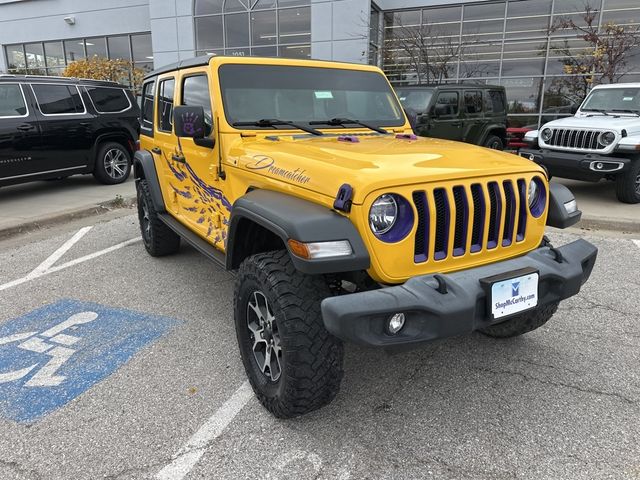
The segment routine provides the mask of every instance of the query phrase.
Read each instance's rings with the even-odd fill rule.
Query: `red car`
[[[508,127],[507,130],[507,144],[506,149],[511,150],[518,150],[523,147],[529,146],[524,142],[524,137],[526,133],[533,129],[526,127]]]

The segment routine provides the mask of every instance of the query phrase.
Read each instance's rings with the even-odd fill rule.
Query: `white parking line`
[[[245,381],[234,393],[199,429],[178,452],[173,461],[156,474],[155,479],[160,480],[182,480],[194,467],[205,452],[209,443],[216,438],[220,436],[237,415],[253,396],[253,392],[248,381]]]
[[[135,243],[141,241],[141,237],[128,240],[102,250],[56,266],[53,265],[86,234],[92,227],[85,227],[80,230],[70,239],[66,242],[44,261],[31,272],[25,276],[16,280],[0,285],[0,291],[6,290],[44,276],[96,258]]]

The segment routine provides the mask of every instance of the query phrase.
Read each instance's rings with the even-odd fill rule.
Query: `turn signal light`
[[[337,257],[351,255],[353,251],[348,240],[337,241],[317,242],[304,243],[290,238],[287,242],[290,250],[293,254],[300,258],[307,259],[313,259]]]

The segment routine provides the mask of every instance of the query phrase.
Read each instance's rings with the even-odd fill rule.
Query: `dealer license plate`
[[[525,275],[505,280],[497,281],[491,285],[491,308],[494,319],[500,318],[534,308],[538,305],[538,285],[539,275],[536,271]]]

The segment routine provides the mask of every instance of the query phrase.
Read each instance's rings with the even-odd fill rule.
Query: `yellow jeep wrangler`
[[[512,337],[539,328],[552,317],[560,301],[578,293],[594,267],[597,249],[582,239],[555,249],[544,236],[545,225],[564,228],[579,221],[581,214],[571,193],[561,185],[549,183],[542,167],[514,155],[462,143],[416,137],[388,81],[378,67],[319,61],[213,56],[188,60],[151,72],[143,85],[141,116],[141,147],[134,160],[140,226],[145,248],[153,257],[176,253],[182,239],[228,270],[236,272],[234,318],[240,352],[250,382],[261,403],[277,417],[294,417],[326,405],[337,395],[343,374],[343,341],[393,350],[476,330],[493,337]]]

